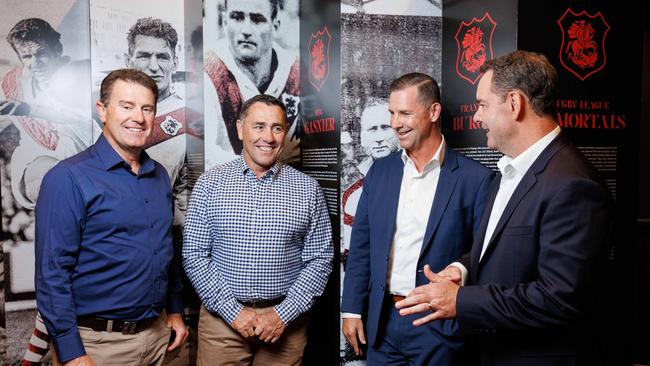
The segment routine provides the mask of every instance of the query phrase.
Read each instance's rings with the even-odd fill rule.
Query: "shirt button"
[[[153,229],[154,225],[152,224],[150,224],[150,228]]]
[[[146,199],[145,197],[144,202],[147,203],[149,202],[147,197]]]

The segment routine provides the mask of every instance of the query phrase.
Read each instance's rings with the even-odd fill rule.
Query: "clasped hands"
[[[430,270],[429,264],[424,266],[424,274],[431,283],[417,287],[411,291],[405,299],[394,304],[402,316],[424,312],[428,312],[428,314],[412,322],[416,326],[422,325],[434,320],[454,318],[456,315],[456,298],[461,282],[461,270],[453,266],[449,266],[437,274]]]
[[[266,311],[258,312],[255,309],[244,307],[233,321],[231,326],[246,339],[252,340],[256,338],[266,343],[276,343],[286,329],[286,326],[274,309],[266,309]]]

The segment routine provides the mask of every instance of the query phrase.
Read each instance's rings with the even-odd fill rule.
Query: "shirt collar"
[[[103,132],[99,137],[94,145],[94,150],[102,162],[105,170],[110,170],[116,166],[121,165],[125,167],[130,166],[117,152],[107,140]],[[155,169],[155,165],[153,161],[144,150],[140,153],[141,167],[138,175],[150,173]]]
[[[515,174],[522,175],[526,172],[543,151],[559,134],[561,130],[559,125],[557,127],[539,140],[514,159],[506,155],[505,155],[498,161],[497,166],[502,176],[507,177]]]
[[[238,158],[237,163],[239,172],[240,170],[244,175],[249,171],[253,174],[252,170],[248,165],[245,160],[242,153],[242,155]],[[276,176],[280,170],[283,164],[278,161],[276,161],[276,163],[266,172],[264,176]]]
[[[441,142],[436,152],[430,161],[426,163],[422,170],[422,174],[434,168],[435,166],[435,161],[441,167],[443,163],[445,154],[445,144],[446,146],[445,140],[443,135],[441,141]],[[415,165],[411,158],[408,155],[405,149],[402,149],[401,158],[405,166],[407,163],[413,165],[414,168]]]

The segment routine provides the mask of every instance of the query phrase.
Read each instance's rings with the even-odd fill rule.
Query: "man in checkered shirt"
[[[183,263],[186,272],[202,302],[198,331],[199,332],[197,365],[245,364],[254,365],[291,365],[300,363],[306,341],[307,313],[317,297],[322,294],[332,268],[333,249],[331,228],[323,192],[314,179],[278,161],[287,131],[286,111],[281,101],[269,95],[257,95],[245,102],[236,124],[239,138],[243,141],[242,157],[210,170],[200,177],[194,188],[187,213],[184,232]]]

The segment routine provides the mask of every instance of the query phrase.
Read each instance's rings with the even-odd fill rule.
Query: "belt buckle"
[[[133,321],[134,322],[126,321],[125,321],[122,328],[122,334],[126,335],[129,334],[135,334],[136,332],[137,322]]]

